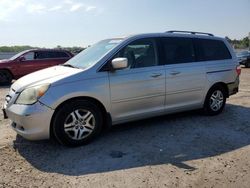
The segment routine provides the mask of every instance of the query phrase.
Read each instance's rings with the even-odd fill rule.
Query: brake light
[[[238,66],[236,68],[237,75],[239,76],[241,73],[241,68],[242,67]]]

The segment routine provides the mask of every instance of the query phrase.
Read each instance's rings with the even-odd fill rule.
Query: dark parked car
[[[13,79],[17,79],[23,76],[33,72],[39,70],[64,63],[74,56],[69,52],[64,50],[32,49],[34,50],[29,50],[21,52],[9,59],[5,60],[0,60],[0,84],[10,84]]]
[[[239,62],[240,64],[246,66],[244,67],[250,68],[250,51],[244,51],[237,53],[237,56],[239,60]]]

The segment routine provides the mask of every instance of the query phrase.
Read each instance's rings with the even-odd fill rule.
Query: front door
[[[16,72],[16,74],[18,78],[22,76],[26,75],[32,72],[34,72],[34,65],[36,61],[35,59],[36,53],[35,51],[30,51],[23,55],[23,57],[22,61],[19,61],[17,62],[18,64]]]
[[[156,41],[153,39],[142,39],[134,42],[128,45],[117,54],[114,58],[119,57],[126,57],[128,60],[129,67],[122,70],[118,70],[114,72],[109,72],[110,85],[111,97],[111,106],[112,118],[114,122],[117,122],[136,118],[152,116],[157,113],[164,112],[165,94],[165,73],[164,66],[159,64]]]

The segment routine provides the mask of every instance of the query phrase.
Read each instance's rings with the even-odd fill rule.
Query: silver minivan
[[[16,81],[11,87],[3,107],[4,117],[13,120],[12,127],[17,133],[27,139],[32,140],[48,139],[53,136],[62,144],[70,146],[77,146],[87,143],[97,136],[105,125],[112,125],[160,115],[195,109],[202,109],[209,115],[216,115],[222,112],[227,98],[238,92],[240,69],[237,58],[229,43],[223,38],[216,37],[209,33],[172,31],[164,33],[142,34],[125,37],[103,40],[88,48],[64,64],[30,74]]]

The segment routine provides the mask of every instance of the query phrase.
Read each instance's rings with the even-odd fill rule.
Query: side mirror
[[[25,61],[27,59],[23,56],[21,56],[21,58],[20,56],[18,60],[21,62]]]
[[[123,69],[128,67],[128,59],[126,58],[116,58],[114,59],[113,59],[111,63],[114,70],[116,70]]]

